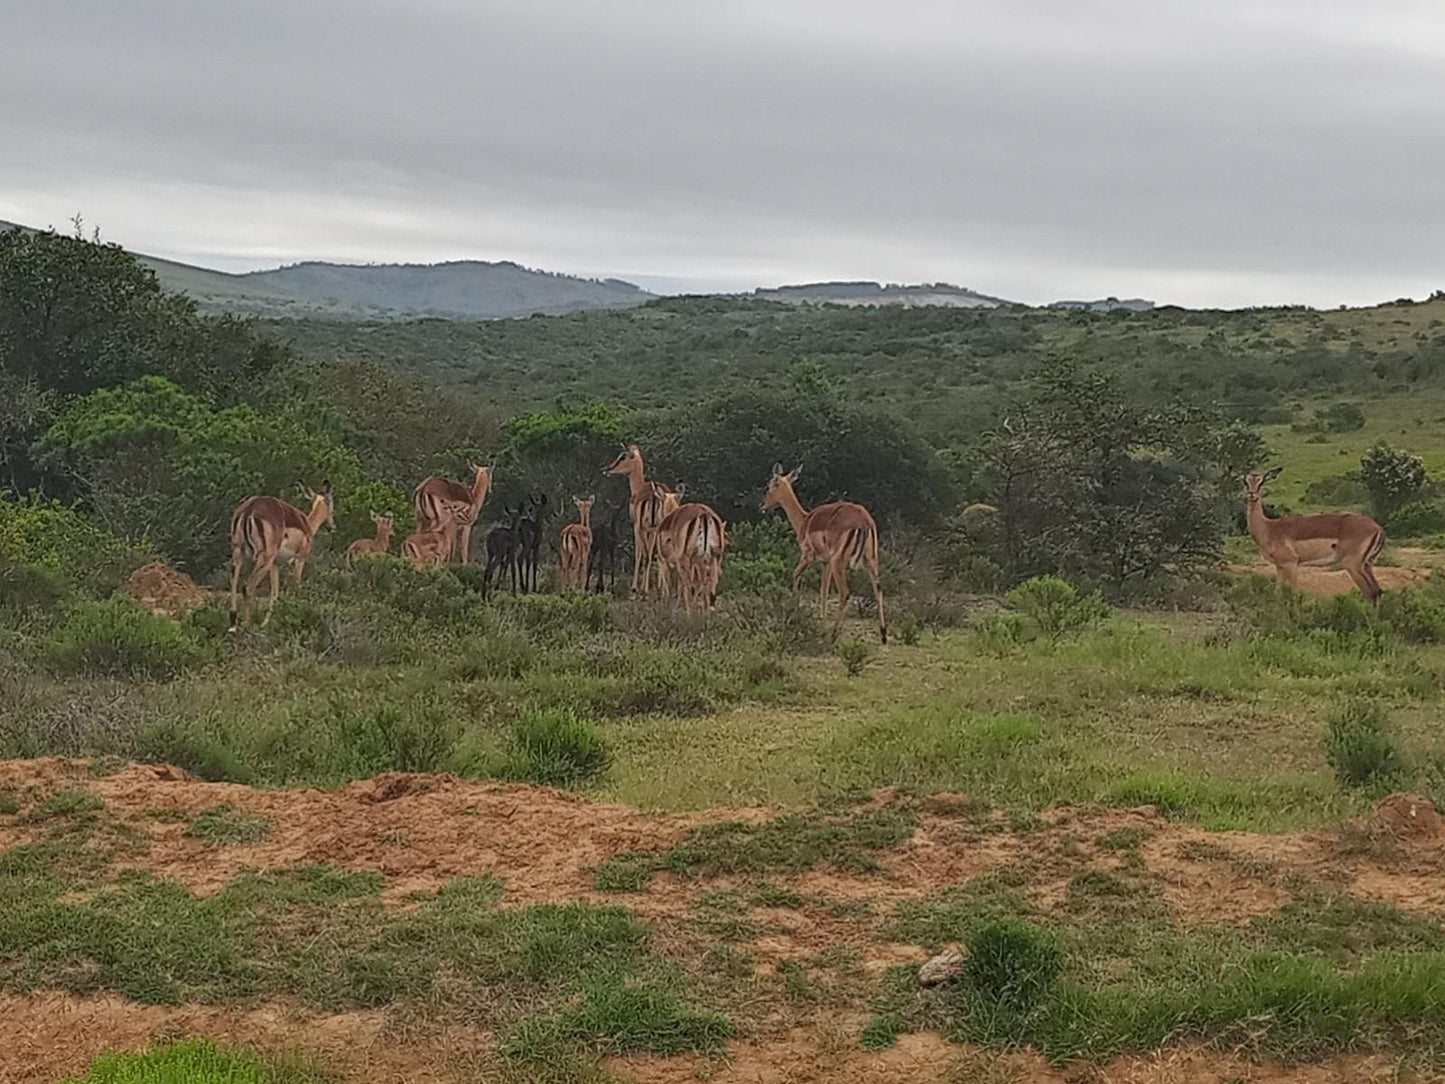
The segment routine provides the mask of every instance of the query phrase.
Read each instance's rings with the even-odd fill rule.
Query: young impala
[[[299,584],[317,529],[333,522],[333,498],[330,483],[324,481],[320,493],[301,486],[301,492],[311,502],[307,512],[271,496],[253,496],[242,501],[233,514],[230,527],[231,558],[230,609],[230,631],[238,628],[238,591],[240,595],[240,621],[248,620],[251,599],[268,573],[271,590],[262,626],[268,625],[279,588],[278,562],[291,564],[293,584]],[[252,559],[253,569],[242,591],[240,582],[242,569],[247,555]]]
[[[559,590],[565,592],[570,586],[585,591],[592,542],[592,530],[590,524],[590,512],[593,502],[591,497],[584,499],[573,497],[580,521],[563,526],[559,543]]]
[[[347,547],[346,554],[349,559],[365,553],[388,553],[393,531],[393,515],[389,512],[381,516],[372,510],[370,514],[375,527],[375,538],[361,538],[354,541]]]

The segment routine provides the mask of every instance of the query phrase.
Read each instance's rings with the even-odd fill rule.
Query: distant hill
[[[390,264],[356,265],[310,262],[265,271],[232,274],[136,253],[138,259],[155,272],[165,289],[190,295],[203,309],[269,317],[327,316],[332,318],[391,319],[430,316],[479,319],[562,313],[639,305],[655,296],[630,283],[615,279],[598,280],[527,269],[513,262],[458,261],[436,264]],[[27,228],[0,221],[0,228]]]
[[[906,307],[932,306],[937,307],[990,308],[1010,302],[969,289],[946,283],[907,285],[884,285],[870,281],[815,283],[756,289],[753,296],[763,299],[794,303],[835,304],[853,306],[872,306],[895,305]]]
[[[1133,311],[1145,311],[1155,308],[1154,301],[1139,298],[1123,299],[1109,297],[1092,301],[1076,300],[1066,300],[1049,303],[1046,307],[1056,309],[1068,309],[1104,312],[1122,309]]]

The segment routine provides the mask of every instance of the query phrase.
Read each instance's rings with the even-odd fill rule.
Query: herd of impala
[[[662,595],[670,594],[669,573],[675,579],[677,596],[688,610],[714,604],[727,536],[725,523],[713,509],[701,502],[684,502],[681,490],[647,478],[640,447],[632,442],[603,472],[627,477],[634,544],[633,594],[651,592],[653,579]],[[1377,604],[1382,591],[1372,569],[1384,545],[1384,531],[1376,520],[1357,512],[1267,517],[1263,507],[1263,486],[1282,471],[1276,467],[1245,476],[1247,525],[1261,556],[1275,568],[1279,582],[1294,586],[1300,565],[1341,565],[1371,604]],[[853,502],[835,500],[806,511],[794,491],[801,467],[785,473],[777,463],[763,493],[762,510],[783,509],[794,530],[800,554],[793,578],[795,592],[803,574],[816,560],[823,563],[819,602],[822,619],[827,620],[830,598],[836,588],[838,623],[848,603],[848,568],[863,565],[872,583],[881,640],[887,642],[887,628],[879,577],[878,527],[866,507]],[[231,629],[248,616],[250,600],[268,575],[273,603],[279,588],[278,563],[290,563],[293,582],[299,583],[317,529],[332,521],[333,501],[329,483],[319,492],[302,489],[311,506],[305,511],[275,497],[249,497],[236,508],[231,524]],[[491,484],[493,469],[473,464],[471,485],[433,476],[419,483],[412,494],[417,528],[402,541],[401,553],[419,567],[468,558],[471,532]],[[574,498],[579,519],[564,526],[558,544],[560,589],[585,588],[594,540],[590,498]],[[351,542],[347,555],[390,552],[392,515],[372,513],[376,536]],[[247,556],[254,562],[250,575],[242,586],[241,573]],[[534,578],[536,541],[532,542]]]
[[[638,445],[632,442],[603,472],[627,478],[634,545],[633,594],[657,589],[664,597],[674,592],[687,610],[710,607],[715,601],[727,535],[725,522],[709,505],[684,501],[681,490],[647,478],[644,460]],[[786,472],[777,464],[766,486],[762,509],[783,508],[794,529],[801,555],[794,572],[794,587],[814,561],[823,562],[819,608],[825,621],[835,587],[839,623],[848,602],[848,568],[863,565],[870,579],[876,603],[880,636],[886,644],[887,629],[879,578],[878,528],[868,509],[854,502],[834,501],[805,511],[793,488],[802,467]],[[279,591],[279,564],[290,564],[293,583],[299,583],[317,531],[333,520],[333,498],[328,482],[318,492],[301,489],[310,506],[305,511],[275,497],[250,497],[238,506],[231,520],[231,629],[249,616],[250,601],[269,575],[271,603]],[[416,529],[401,542],[401,554],[419,567],[468,560],[471,532],[492,483],[492,468],[471,464],[471,485],[432,475],[418,484],[413,494]],[[558,544],[560,589],[585,588],[594,541],[590,498],[574,498],[579,518],[563,527]],[[347,557],[390,551],[394,518],[372,511],[376,535],[351,542]],[[491,575],[493,539],[518,530],[516,525],[495,529],[489,537],[488,583]],[[253,565],[243,584],[242,570],[248,557]],[[271,618],[269,603],[262,625]]]

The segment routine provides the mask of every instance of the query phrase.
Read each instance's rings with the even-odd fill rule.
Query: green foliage
[[[1362,429],[1366,422],[1364,411],[1358,403],[1346,402],[1337,402],[1315,411],[1316,422],[1322,428],[1331,432],[1349,432]]]
[[[1423,589],[1400,588],[1383,593],[1379,605],[1379,617],[1393,633],[1406,642],[1422,644],[1445,643],[1445,604],[1436,593]]]
[[[964,974],[973,987],[990,1000],[1015,1009],[1025,1009],[1037,1002],[1057,979],[1062,968],[1062,955],[1054,939],[1043,929],[1025,920],[1015,919],[999,919],[990,922],[977,931],[970,941],[965,959]]]
[[[124,595],[100,601],[83,600],[70,605],[63,621],[47,642],[47,658],[61,671],[96,675],[167,681],[216,657],[215,645],[202,642],[191,630],[166,617],[155,615]]]
[[[560,787],[576,786],[593,781],[605,772],[611,760],[611,753],[601,736],[592,724],[565,710],[534,710],[525,711],[513,725],[509,748],[496,773],[503,778]]]
[[[893,621],[894,628],[899,642],[906,646],[917,646],[922,630],[922,624],[916,614],[910,611],[906,611]]]
[[[1313,505],[1328,507],[1345,507],[1362,505],[1369,500],[1369,493],[1359,472],[1353,471],[1344,474],[1330,475],[1313,481],[1305,488],[1304,498]]]
[[[1361,475],[1374,509],[1379,514],[1387,517],[1402,506],[1418,500],[1424,493],[1428,479],[1423,461],[1410,453],[1392,448],[1380,441],[1361,458]]]
[[[219,1047],[207,1039],[188,1039],[176,1043],[156,1046],[142,1052],[117,1052],[96,1057],[84,1075],[65,1078],[60,1084],[322,1084],[325,1078],[305,1063],[294,1059],[280,1060],[264,1057],[244,1048]]]
[[[1353,699],[1341,704],[1329,717],[1325,747],[1326,757],[1341,784],[1348,787],[1360,787],[1387,783],[1401,772],[1403,765],[1383,708],[1373,700]]]
[[[1083,595],[1068,581],[1055,577],[1035,577],[1014,588],[1008,595],[1008,603],[1032,622],[1039,634],[1053,642],[1100,623],[1109,616],[1109,608],[1097,594]]]
[[[873,655],[873,649],[868,643],[856,638],[844,638],[839,640],[836,646],[836,651],[850,677],[859,676]]]
[[[345,503],[335,509],[335,535],[338,549],[343,550],[355,539],[374,537],[375,525],[371,517],[373,512],[379,515],[391,514],[393,518],[391,552],[399,554],[401,540],[414,529],[414,516],[410,495],[394,482],[374,479],[351,487],[347,492]]]
[[[894,1012],[873,1017],[863,1028],[860,1040],[863,1049],[873,1051],[886,1049],[894,1045],[899,1034],[906,1030],[906,1021]]]
[[[1402,504],[1389,515],[1387,524],[1392,538],[1407,538],[1434,534],[1445,530],[1445,502],[1429,500],[1420,500]]]
[[[690,1050],[717,1051],[734,1030],[726,1018],[718,1014],[692,1011],[672,992],[647,986],[626,984],[600,983],[586,987],[579,1003],[558,1014],[524,1021],[503,1045],[504,1056],[515,1062],[543,1062],[553,1060],[565,1047],[585,1045],[614,1053],[638,1050],[675,1055]]]
[[[249,495],[264,494],[300,500],[294,489],[299,481],[318,488],[324,478],[334,484],[337,508],[346,511],[350,489],[360,478],[355,455],[292,414],[261,414],[247,404],[215,411],[203,400],[160,376],[146,376],[119,387],[99,389],[79,398],[65,408],[35,446],[36,459],[48,468],[71,476],[83,490],[86,505],[123,536],[147,540],[174,563],[203,572],[222,564],[229,555],[229,521],[236,504]]]
[[[107,593],[117,587],[133,569],[143,562],[145,554],[116,537],[74,509],[33,495],[15,501],[0,496],[0,563],[15,569],[34,569],[41,573],[56,576],[82,589],[96,593]],[[11,574],[18,578],[34,574],[17,571]]]

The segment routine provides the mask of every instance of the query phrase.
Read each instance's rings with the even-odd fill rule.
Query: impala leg
[[[849,600],[848,567],[846,555],[837,561],[835,570],[833,574],[838,590],[838,610],[836,620],[836,627],[840,628],[846,613],[846,605]]]
[[[267,561],[257,558],[250,575],[247,579],[243,592],[243,621],[248,620],[251,602],[256,598],[261,584],[267,575],[269,570],[274,567],[274,561]]]
[[[884,609],[884,604],[879,579],[878,563],[876,557],[865,561],[865,566],[871,582],[877,608],[881,643],[887,644],[887,627]]]
[[[460,564],[466,565],[468,561],[471,524],[463,524],[455,540],[458,551],[458,559]]]
[[[640,519],[634,519],[634,570],[631,588],[631,594],[636,595],[639,590],[639,580],[644,558],[644,533]]]
[[[824,561],[820,581],[820,622],[827,623],[828,598],[832,575],[832,563]]]
[[[233,547],[230,589],[230,631],[236,631],[238,624],[238,593],[244,556],[242,551]],[[249,610],[248,604],[245,610]]]
[[[800,558],[799,562],[795,567],[793,575],[793,588],[794,594],[798,593],[801,578],[809,566],[812,562],[812,556],[805,551]]]
[[[301,557],[293,558],[291,573],[291,581],[294,586],[299,586],[304,568],[306,559]]]
[[[274,604],[279,594],[280,578],[280,571],[273,560],[270,564],[268,569],[270,585],[270,592],[266,605],[266,612],[261,624],[262,629],[268,625],[274,609]]]
[[[1373,606],[1378,605],[1380,590],[1378,583],[1375,579],[1371,569],[1365,565],[1358,566],[1346,565],[1345,569],[1368,602]]]

